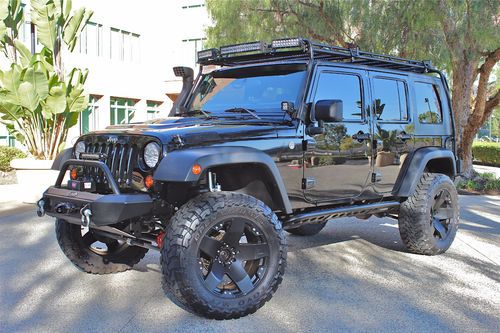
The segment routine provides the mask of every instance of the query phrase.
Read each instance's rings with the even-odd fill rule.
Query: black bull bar
[[[150,214],[153,208],[153,200],[150,195],[143,193],[121,193],[118,185],[113,177],[111,172],[106,164],[97,160],[90,160],[70,159],[63,163],[58,177],[54,186],[50,186],[44,193],[42,197],[37,204],[38,208],[37,212],[39,216],[46,214],[53,217],[65,220],[70,223],[79,224],[86,226],[104,226],[114,224],[125,220]],[[77,191],[62,187],[61,185],[67,171],[70,166],[83,166],[99,168],[103,173],[113,194],[100,194],[82,191]]]

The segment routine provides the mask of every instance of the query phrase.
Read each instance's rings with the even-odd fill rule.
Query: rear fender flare
[[[447,160],[451,165],[451,169],[449,175],[453,179],[456,175],[456,165],[455,156],[452,151],[439,147],[425,147],[417,150],[406,159],[396,182],[395,188],[393,191],[393,195],[399,197],[408,197],[412,195],[428,163],[433,160]]]

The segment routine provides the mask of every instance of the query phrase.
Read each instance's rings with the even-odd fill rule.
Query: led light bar
[[[208,49],[200,51],[197,54],[197,61],[210,59],[211,58],[216,58],[218,53],[218,50],[214,48],[210,48],[212,49]]]
[[[286,39],[281,39],[273,40],[271,43],[271,47],[274,49],[283,48],[287,48],[302,47],[303,45],[303,40],[299,38],[284,38]]]
[[[241,53],[255,51],[265,51],[265,45],[263,42],[257,41],[259,42],[255,42],[240,44],[234,45],[224,46],[220,48],[220,54],[222,55],[226,55],[236,53]]]

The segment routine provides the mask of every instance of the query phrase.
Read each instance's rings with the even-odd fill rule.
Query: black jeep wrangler
[[[443,253],[450,247],[458,228],[458,202],[453,180],[460,168],[456,153],[454,127],[449,92],[445,76],[428,62],[410,60],[322,44],[305,39],[292,38],[227,46],[198,52],[199,72],[195,80],[193,70],[185,67],[174,67],[175,74],[183,78],[183,87],[168,117],[143,123],[114,126],[81,136],[73,148],[61,153],[53,164],[60,173],[55,185],[48,188],[38,203],[38,213],[55,217],[57,239],[64,254],[84,272],[99,274],[114,273],[129,269],[143,258],[148,250],[160,250],[165,292],[175,303],[192,312],[209,318],[224,319],[237,318],[254,312],[270,299],[282,280],[286,264],[287,250],[284,230],[296,235],[315,235],[333,218],[351,216],[365,219],[371,216],[398,218],[401,237],[410,252],[428,255]]]

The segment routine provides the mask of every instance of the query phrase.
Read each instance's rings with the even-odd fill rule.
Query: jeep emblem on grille
[[[116,137],[109,137],[107,140],[108,143],[116,144],[118,140],[118,138]]]

